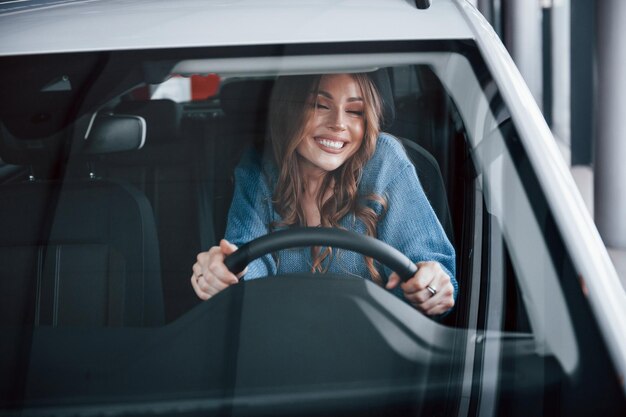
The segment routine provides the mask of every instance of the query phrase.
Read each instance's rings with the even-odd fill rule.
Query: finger
[[[201,290],[211,295],[215,294],[217,292],[218,288],[214,285],[212,283],[213,280],[216,280],[216,278],[212,277],[210,273],[205,274],[196,275],[196,283]]]
[[[403,290],[407,293],[416,293],[427,289],[427,286],[431,284],[435,278],[439,275],[447,276],[439,263],[435,261],[423,261],[417,263],[418,269],[416,273],[412,279],[404,283]],[[429,293],[423,293],[427,295]]]
[[[402,283],[401,286],[403,290],[406,294],[410,294],[417,293],[426,289],[427,285],[431,282],[435,273],[431,264],[429,263],[422,262],[417,264],[418,269],[415,275],[405,282]]]
[[[433,295],[428,291],[426,287],[420,280],[425,280],[420,277],[415,276],[400,285],[406,297],[420,303],[425,301]],[[430,278],[427,279],[430,280]]]
[[[425,289],[412,293],[404,293],[406,299],[414,306],[422,308],[421,306],[432,298],[432,293]]]
[[[206,275],[208,271],[208,267],[210,263],[214,258],[223,256],[219,247],[215,246],[209,249],[208,251],[199,253],[197,256],[196,261],[192,268],[196,275]]]
[[[193,290],[200,299],[205,300],[209,299],[211,295],[201,289],[197,281],[197,277],[195,274],[191,276],[191,282]]]
[[[451,309],[455,304],[453,297],[448,298],[444,298],[441,302],[429,309],[425,309],[424,313],[430,316],[435,315],[439,315],[444,313]]]
[[[386,286],[386,289],[391,289],[395,288],[399,284],[401,280],[398,274],[394,272],[389,276]]]
[[[225,239],[220,240],[220,245],[219,245],[221,250],[224,255],[228,255],[236,251],[238,248],[237,246],[229,242]]]
[[[232,284],[239,281],[228,271],[223,263],[224,257],[221,247],[215,246],[206,252],[202,252],[197,255],[197,262],[192,266],[193,274],[191,278],[192,287],[200,299],[205,300],[216,294]],[[227,250],[232,249],[227,246]]]
[[[442,277],[440,277],[431,284],[431,287],[437,288],[436,294],[426,301],[422,303],[421,307],[428,315],[436,314],[440,314],[448,310],[454,306],[454,288],[452,285],[448,276],[444,274]]]
[[[438,262],[432,261],[417,263],[418,271],[412,278],[401,284],[406,300],[418,310],[428,315],[438,315],[446,312],[454,306],[454,288],[449,277]]]
[[[209,273],[201,276],[196,276],[196,284],[200,289],[202,291],[207,294],[211,297],[222,291],[231,285],[239,281],[230,281],[222,279],[218,276],[210,272]]]
[[[225,239],[220,240],[220,248],[222,252],[225,256],[229,255],[236,251],[238,248],[237,246],[229,242]],[[248,269],[246,265],[243,271],[240,272],[235,275],[238,279],[242,277],[246,274]]]
[[[219,246],[214,246],[207,252],[200,253],[197,258],[197,262],[201,267],[197,275],[205,275],[210,279],[211,273],[222,281],[227,282],[232,281],[232,279],[225,279],[224,275],[232,275],[229,270],[225,267],[224,262],[226,255],[224,251],[229,252],[232,248],[236,248],[236,246],[231,244],[224,240],[221,241]]]
[[[210,275],[214,276],[217,280],[228,285],[234,284],[239,281],[237,277],[227,268],[222,259],[215,259],[209,266],[208,270]]]
[[[205,278],[207,286],[207,290],[212,296],[222,291],[231,285],[237,282],[226,281],[217,276],[209,274],[209,276],[205,277],[201,277],[200,281]]]

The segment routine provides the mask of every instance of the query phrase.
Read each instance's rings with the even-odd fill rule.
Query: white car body
[[[625,394],[626,358],[626,296],[614,267],[548,127],[523,79],[499,38],[481,14],[466,0],[433,0],[430,9],[419,10],[408,0],[322,0],[318,1],[260,0],[193,0],[179,1],[157,0],[78,0],[37,4],[27,1],[4,4],[0,12],[0,58],[52,54],[74,54],[99,51],[134,51],[245,46],[317,44],[429,40],[469,40],[475,42],[506,104],[527,154],[579,276],[580,284],[588,298]],[[234,58],[211,62],[225,74],[238,75],[243,64],[251,67],[250,73],[259,75],[279,70],[283,73],[295,73],[316,67],[316,57],[298,59],[276,58],[255,61],[245,58],[239,63]],[[553,333],[549,323],[543,331],[542,349],[555,354],[566,371],[574,371],[577,353],[563,346],[570,336]],[[381,59],[364,54],[363,61],[338,59],[335,70],[366,67],[369,59]],[[177,74],[192,74],[206,68],[208,63],[191,61],[178,63]],[[524,290],[529,298],[538,303],[551,294],[538,294],[530,284]],[[322,62],[320,72],[330,65]],[[397,56],[398,63],[405,58]]]

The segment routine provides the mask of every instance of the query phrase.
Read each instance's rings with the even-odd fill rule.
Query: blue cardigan
[[[414,262],[427,261],[438,261],[451,278],[455,300],[459,288],[455,276],[455,252],[424,193],[417,177],[415,169],[398,140],[389,134],[381,133],[378,138],[375,152],[364,168],[358,187],[359,196],[366,196],[372,193],[382,196],[387,200],[387,209],[377,226],[377,238],[396,248]],[[225,239],[238,246],[268,233],[270,224],[281,219],[274,209],[271,202],[278,172],[276,166],[268,162],[263,162],[259,154],[255,152],[247,152],[235,170],[235,191],[229,213]],[[298,248],[280,251],[278,265],[269,254],[250,263],[244,279],[248,280],[271,275],[299,272],[310,272],[312,268],[311,248]],[[328,271],[371,279],[362,255],[348,251],[335,249],[333,259],[324,264]],[[365,233],[365,225],[355,216],[351,214],[340,220],[341,226],[356,232]],[[367,201],[378,214],[383,210],[379,203]],[[388,268],[384,267],[379,271],[385,281],[391,272]],[[393,292],[403,299],[401,288],[397,287]]]

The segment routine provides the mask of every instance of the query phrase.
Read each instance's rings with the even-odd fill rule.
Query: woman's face
[[[312,174],[332,171],[338,168],[359,149],[363,141],[365,128],[364,117],[364,103],[361,89],[353,77],[347,74],[326,75],[321,78],[317,97],[313,91],[309,98],[312,112],[303,132],[303,138],[296,150],[301,157],[301,168],[304,174]]]

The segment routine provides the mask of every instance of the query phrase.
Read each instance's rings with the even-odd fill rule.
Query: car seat
[[[163,322],[163,307],[157,234],[152,209],[144,194],[128,184],[99,177],[85,167],[102,154],[136,150],[144,143],[145,125],[141,119],[97,114],[91,120],[87,134],[70,133],[67,129],[49,137],[34,139],[21,139],[16,137],[0,122],[0,156],[5,162],[22,166],[32,172],[27,179],[0,185],[0,315],[0,325],[5,326],[145,326],[158,325]],[[72,162],[81,167],[77,178],[70,175]],[[68,146],[70,135],[77,146]],[[81,149],[69,154],[68,149]]]
[[[181,105],[169,99],[137,100],[122,101],[112,109],[112,114],[124,116],[139,116],[146,122],[146,139],[143,148],[132,152],[107,153],[99,155],[96,167],[101,176],[131,184],[145,194],[153,209],[159,240],[159,249],[166,322],[170,322],[194,306],[199,302],[189,283],[191,268],[199,252],[215,244],[216,240],[213,228],[213,221],[208,221],[213,205],[213,184],[206,172],[211,170],[213,162],[219,156],[206,154],[211,144],[203,139],[202,135],[208,121],[185,118]]]

